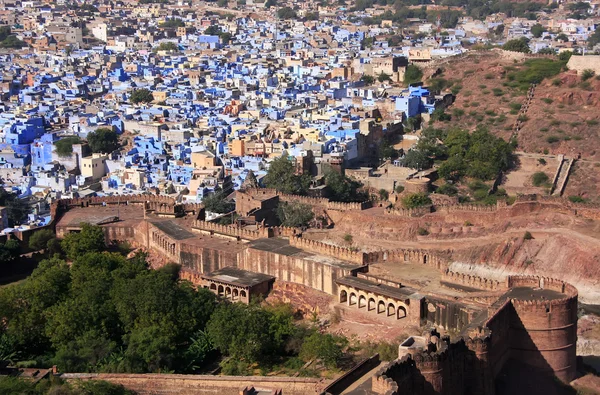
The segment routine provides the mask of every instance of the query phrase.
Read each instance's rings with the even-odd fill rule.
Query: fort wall
[[[289,240],[291,246],[293,246],[305,250],[334,257],[340,259],[362,265],[367,261],[366,254],[346,247],[341,247],[305,238],[297,237],[291,237]]]
[[[344,202],[335,202],[325,198],[313,197],[306,196],[285,194],[280,192],[275,189],[263,188],[258,188],[254,189],[246,189],[244,192],[252,196],[278,196],[281,201],[287,202],[291,201],[306,204],[313,206],[320,206],[326,209],[345,211],[348,210],[364,210],[371,207],[371,202],[368,201],[364,202],[352,202],[348,203]]]
[[[273,231],[266,227],[262,227],[256,230],[250,230],[231,225],[223,225],[211,222],[197,220],[192,223],[192,229],[203,231],[207,231],[210,234],[220,234],[235,237],[239,239],[254,240],[261,238],[268,238],[273,236]]]
[[[489,291],[506,290],[506,286],[502,282],[495,280],[488,279],[476,276],[466,275],[468,274],[457,273],[447,270],[442,274],[441,281],[444,282],[460,285],[483,290]]]
[[[334,280],[351,274],[356,267],[352,265],[339,265],[318,260],[306,259],[302,256],[277,254],[276,252],[265,251],[252,248],[248,248],[239,252],[237,262],[238,267],[245,270],[266,274],[276,277],[277,280],[301,284],[332,295],[337,295],[337,285]]]
[[[239,395],[243,389],[249,386],[265,390],[281,390],[283,394],[297,395],[320,394],[322,385],[321,380],[308,378],[271,377],[259,376],[215,376],[168,374],[116,374],[94,373],[65,373],[60,376],[67,381],[76,381],[101,380],[122,385],[126,388],[132,390],[141,395],[147,395],[159,393],[175,393],[183,395],[213,394],[218,393],[224,395]]]

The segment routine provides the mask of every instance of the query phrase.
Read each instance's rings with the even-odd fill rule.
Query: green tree
[[[9,35],[0,41],[0,48],[12,48],[19,49],[27,46],[27,44],[23,41],[19,40],[15,35],[10,34],[10,27],[9,29],[8,27]],[[0,32],[0,37],[4,34]]]
[[[529,42],[528,38],[523,37],[522,38],[509,40],[503,45],[502,49],[509,51],[521,52],[526,53],[530,53]]]
[[[151,91],[145,88],[140,88],[142,89],[135,89],[131,94],[129,99],[132,103],[136,104],[143,103],[149,103],[153,101],[154,99]]]
[[[183,21],[180,19],[173,18],[166,21],[160,25],[163,28],[171,28],[184,27],[185,25],[184,21]]]
[[[117,133],[111,128],[97,128],[95,132],[90,132],[87,137],[88,143],[92,152],[97,153],[111,153],[119,148],[119,144],[118,137]]]
[[[102,228],[100,226],[83,223],[81,226],[81,231],[67,234],[61,242],[61,246],[69,259],[74,259],[89,252],[96,252],[104,250],[106,246],[104,233]]]
[[[81,144],[81,139],[77,136],[69,136],[61,139],[55,142],[54,145],[57,153],[59,157],[70,157],[73,152],[73,144]]]
[[[375,80],[373,76],[368,75],[364,75],[361,77],[361,81],[362,81],[367,85],[371,85],[373,84]]]
[[[49,229],[43,229],[34,233],[29,239],[29,248],[36,251],[41,250],[47,248],[49,240],[55,239],[55,235],[53,231]]]
[[[266,187],[276,189],[284,193],[293,194],[304,194],[308,191],[310,184],[310,176],[305,174],[296,176],[294,166],[284,155],[275,159],[271,162],[267,173],[263,180]]]
[[[7,192],[4,188],[0,188],[0,206],[5,207],[7,211],[8,222],[9,226],[13,227],[18,224],[21,224],[27,217],[30,211],[30,209],[23,200],[20,199],[16,193],[11,193]]]
[[[207,35],[219,36],[222,32],[221,27],[217,25],[211,25],[205,29],[204,34]]]
[[[543,26],[540,24],[538,23],[534,25],[530,28],[532,35],[536,38],[540,38],[543,34],[545,30]]]
[[[277,211],[277,216],[283,226],[294,227],[302,227],[307,226],[314,217],[314,215],[311,206],[296,202],[280,202]]]
[[[427,157],[425,153],[419,150],[414,149],[407,152],[401,162],[403,166],[408,167],[414,169],[425,169],[430,167],[431,160]]]
[[[274,318],[270,312],[255,305],[246,305],[238,303],[219,305],[207,324],[206,331],[211,341],[218,350],[234,359],[242,359],[248,362],[266,362],[276,353],[278,345],[275,338],[275,334],[271,325]]]
[[[432,203],[430,198],[424,193],[413,193],[415,194],[410,194],[402,198],[402,203],[405,208],[414,208],[422,206],[429,205]]]
[[[587,43],[589,48],[591,48],[600,43],[600,29],[595,29],[594,33],[588,36],[588,38]],[[562,35],[561,37],[562,41],[568,41],[568,37],[563,33],[561,33]],[[559,38],[557,35],[556,39],[559,40]]]
[[[346,177],[329,167],[325,169],[324,176],[325,174],[325,183],[330,193],[329,196],[331,200],[345,202],[363,201],[367,198],[357,190],[363,185]]]
[[[420,68],[412,64],[411,64],[406,67],[406,70],[404,76],[404,81],[407,85],[410,84],[416,83],[422,81],[423,75],[423,74]]]
[[[391,76],[383,72],[381,72],[377,78],[379,82],[390,81],[391,81]]]
[[[319,359],[329,368],[336,368],[338,365],[343,355],[343,348],[346,344],[345,339],[328,334],[322,334],[316,331],[303,341],[300,353],[300,357],[305,361],[309,361],[315,359]]]
[[[163,42],[161,42],[154,50],[154,52],[163,51],[179,51],[179,48],[177,44],[173,42],[167,41]],[[150,100],[151,101],[154,99]]]
[[[205,209],[211,212],[224,214],[233,211],[235,208],[235,204],[227,200],[227,196],[225,195],[224,191],[220,190],[216,192],[205,196],[202,201],[205,207]]]
[[[556,41],[560,41],[567,42],[569,41],[569,37],[565,34],[563,33],[561,33],[556,36]],[[592,41],[594,41],[590,39],[595,35],[593,35],[588,38],[588,44]],[[596,34],[596,33],[597,32],[593,33]]]
[[[20,245],[18,241],[14,239],[8,239],[4,244],[0,244],[0,263],[6,263],[11,262],[18,258],[20,253]]]
[[[281,8],[277,11],[277,14],[278,18],[283,19],[293,19],[297,18],[297,13],[291,8],[286,6]]]

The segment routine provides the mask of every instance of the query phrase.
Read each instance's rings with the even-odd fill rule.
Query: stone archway
[[[407,312],[405,308],[403,306],[399,306],[397,310],[397,319],[401,319],[406,317],[407,316]]]
[[[345,290],[341,290],[339,297],[339,302],[342,303],[346,303],[348,298],[347,293]]]
[[[224,287],[221,285],[219,285],[218,288],[218,295],[222,296],[224,293]]]
[[[353,293],[350,293],[349,301],[349,305],[351,306],[357,304],[357,298],[356,294],[352,292]]]
[[[389,303],[387,309],[387,316],[392,316],[396,315],[396,308],[394,304],[393,303]]]
[[[376,302],[374,298],[369,298],[368,303],[367,311],[371,311],[376,309]]]
[[[377,307],[377,314],[380,314],[385,312],[386,310],[386,305],[384,301],[379,301]]]
[[[217,288],[216,284],[212,283],[210,285],[210,290],[217,290]]]
[[[232,300],[237,300],[239,297],[239,290],[237,289],[233,289],[232,296]]]
[[[226,297],[230,297],[231,296],[231,292],[232,292],[230,287],[226,287],[225,290],[225,295]]]
[[[240,291],[240,297],[242,298],[246,298],[247,295],[245,290],[241,290],[243,291]]]
[[[367,300],[365,296],[364,295],[360,295],[359,297],[358,304],[358,309],[363,308],[367,306]]]

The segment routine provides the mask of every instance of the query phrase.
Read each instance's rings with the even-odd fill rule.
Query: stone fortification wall
[[[373,377],[371,390],[376,394],[395,395],[405,394],[418,395],[441,394],[462,394],[466,393],[479,394],[493,394],[493,388],[487,356],[490,342],[488,337],[479,337],[474,339],[466,338],[453,343],[447,338],[436,341],[437,350],[416,350],[409,354],[380,368]]]
[[[250,247],[238,253],[237,262],[237,266],[242,269],[259,273],[267,274],[276,277],[278,281],[284,281],[299,284],[333,295],[337,295],[337,285],[334,280],[351,274],[359,266],[350,264],[339,264],[322,259],[308,259],[301,255],[286,255],[275,252],[261,250]]]
[[[571,56],[567,64],[568,69],[572,70],[576,70],[578,74],[581,74],[584,70],[589,69],[594,71],[596,75],[600,74],[600,55],[586,55],[584,56]]]
[[[484,278],[460,273],[457,273],[447,270],[442,274],[441,281],[453,284],[456,284],[469,287],[483,290],[490,291],[506,290],[506,284],[499,281]]]
[[[335,257],[335,258],[351,262],[362,265],[366,262],[366,258],[365,253],[353,250],[349,248],[337,246],[313,240],[300,237],[292,237],[289,239],[290,245],[301,249],[329,256]]]
[[[371,207],[371,202],[352,202],[348,203],[342,202],[335,202],[325,198],[314,197],[285,194],[274,189],[262,188],[257,188],[255,189],[248,189],[244,191],[253,196],[278,196],[281,201],[287,202],[292,201],[310,205],[313,206],[319,206],[326,209],[346,211],[347,210],[364,210]]]
[[[160,393],[164,394],[169,393],[184,395],[201,395],[206,394],[239,395],[244,388],[253,386],[257,389],[270,390],[281,390],[283,394],[300,395],[319,394],[323,385],[322,381],[318,379],[256,376],[214,376],[167,374],[115,374],[93,373],[65,373],[60,376],[67,381],[88,380],[101,380],[122,385],[126,388],[132,390],[141,395],[147,395]]]
[[[441,270],[445,270],[448,265],[448,260],[445,255],[451,251],[439,251],[433,252],[421,249],[400,248],[400,249],[380,251],[365,253],[365,263],[377,263],[381,262],[400,263],[405,263],[422,264]]]
[[[223,225],[215,223],[198,220],[193,222],[192,227],[194,229],[235,237],[240,239],[253,240],[272,237],[273,233],[269,228],[264,227],[254,230],[243,229],[233,225]]]
[[[513,299],[511,302],[516,314],[511,322],[511,356],[556,377],[565,382],[569,382],[576,377],[577,308],[578,291],[571,285],[555,279],[528,277],[530,276],[511,276],[508,280],[508,284],[519,284],[513,286],[522,286],[527,283],[534,284],[538,287],[564,293],[564,298],[549,300],[540,299],[522,300]]]
[[[577,303],[577,290],[569,284],[559,280],[532,276],[508,276],[505,287],[524,287],[541,288],[564,293],[564,297],[556,299],[540,297],[528,299],[516,299],[504,296],[488,308],[488,319],[479,327],[476,321],[468,327],[462,340],[451,343],[447,339],[447,347],[437,342],[437,352],[415,350],[410,354],[381,368],[372,379],[372,391],[379,394],[456,394],[461,393],[494,394],[494,382],[509,359],[516,359],[538,371],[568,382],[576,377]],[[476,281],[487,283],[484,278]],[[428,311],[431,302],[427,300]]]
[[[389,208],[385,210],[385,214],[403,217],[420,217],[427,214],[431,213],[433,211],[433,207],[430,205],[428,206],[420,207],[411,209],[399,208]]]

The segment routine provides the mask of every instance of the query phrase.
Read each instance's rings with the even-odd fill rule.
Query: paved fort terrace
[[[124,241],[149,252],[154,268],[172,262],[181,265],[181,277],[231,300],[248,303],[254,295],[264,295],[279,283],[305,287],[330,295],[331,300],[348,311],[353,309],[389,323],[421,327],[429,335],[412,337],[400,346],[398,359],[374,369],[370,360],[333,382],[319,380],[284,378],[249,378],[217,376],[194,376],[71,374],[66,379],[104,379],[122,384],[141,393],[222,394],[252,393],[259,390],[280,391],[284,394],[332,393],[379,394],[494,394],[496,381],[506,369],[509,361],[516,361],[541,377],[553,377],[564,382],[574,381],[576,374],[577,308],[578,292],[574,286],[556,279],[535,276],[509,275],[502,279],[489,279],[452,272],[447,253],[438,249],[399,248],[367,252],[338,246],[307,238],[297,229],[266,225],[270,211],[282,200],[294,198],[267,190],[239,192],[236,209],[252,226],[228,226],[206,222],[202,205],[179,204],[169,198],[147,195],[57,200],[52,207],[58,237],[80,229],[81,223],[99,224],[104,230],[107,242]],[[365,204],[329,204],[325,199],[303,198],[318,212],[326,212],[331,219],[353,210],[360,212],[368,208]],[[418,280],[421,273],[427,273],[436,282],[425,287]],[[457,334],[451,338],[439,332]],[[365,369],[373,373],[364,379]],[[388,214],[398,219],[398,213]],[[450,213],[454,208],[444,207]]]

